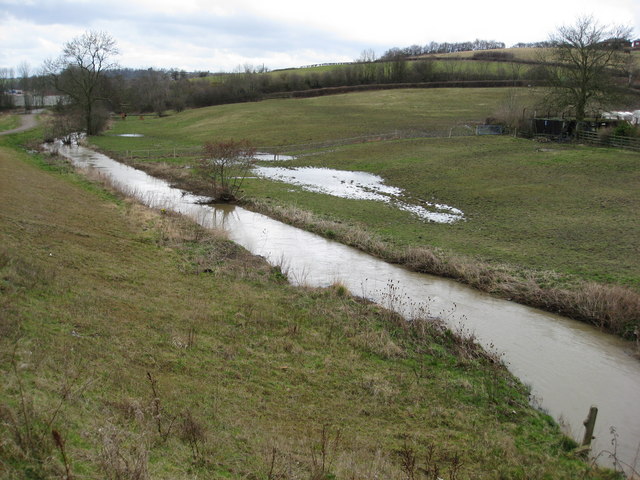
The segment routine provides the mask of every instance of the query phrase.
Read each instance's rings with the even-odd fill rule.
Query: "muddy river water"
[[[510,371],[530,386],[535,402],[570,429],[570,435],[580,441],[584,431],[582,423],[592,404],[599,408],[593,447],[594,454],[613,449],[612,439],[617,438],[617,458],[628,465],[640,464],[637,457],[640,444],[640,361],[631,355],[633,345],[582,323],[486,295],[449,280],[413,272],[384,262],[354,249],[238,207],[228,206],[215,207],[199,204],[204,198],[170,187],[167,183],[83,147],[60,147],[59,152],[79,166],[97,168],[109,176],[117,187],[152,207],[171,209],[189,216],[206,227],[220,227],[227,231],[230,238],[253,253],[265,257],[270,263],[281,265],[292,283],[322,287],[340,281],[355,295],[363,296],[408,316],[428,310],[433,316],[440,316],[450,325],[473,333],[484,346],[500,352]],[[610,457],[604,452],[598,460],[606,464]]]

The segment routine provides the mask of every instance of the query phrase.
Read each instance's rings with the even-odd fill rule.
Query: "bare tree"
[[[103,100],[102,91],[105,79],[105,72],[118,66],[111,58],[119,53],[115,41],[107,32],[88,31],[65,44],[62,55],[56,60],[45,62],[45,69],[57,89],[70,97],[83,113],[86,132],[90,135],[98,133],[100,124],[95,115],[98,103]]]
[[[13,108],[14,105],[13,98],[10,94],[10,91],[13,87],[14,72],[13,69],[7,68],[0,68],[0,109]]]
[[[236,196],[254,161],[255,149],[247,140],[230,140],[228,141],[206,142],[203,147],[203,157],[200,161],[199,168],[201,174],[212,182],[214,200],[227,202],[235,200]]]
[[[615,26],[602,26],[592,17],[580,17],[574,25],[561,27],[550,37],[551,45],[546,63],[546,76],[550,86],[547,103],[558,110],[573,112],[578,121],[583,121],[588,110],[602,108],[616,100],[620,92],[620,86],[615,80],[615,76],[624,70],[625,61],[628,54],[624,47],[628,43],[631,33],[631,27]]]
[[[127,102],[133,109],[133,111],[148,112],[156,112],[160,117],[167,108],[170,97],[170,85],[174,82],[168,73],[162,70],[156,70],[149,68],[146,72],[130,81]]]
[[[375,62],[377,57],[375,51],[372,49],[366,49],[361,52],[361,53],[360,57],[355,61],[365,63],[371,62]]]
[[[25,111],[31,110],[32,104],[31,82],[30,67],[29,62],[23,61],[18,66],[18,73],[20,80],[20,87],[23,91],[24,107]]]

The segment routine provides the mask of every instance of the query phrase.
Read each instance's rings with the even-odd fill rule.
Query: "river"
[[[582,423],[592,404],[599,408],[592,453],[599,454],[598,463],[611,465],[607,451],[613,451],[615,438],[617,459],[627,465],[640,464],[640,362],[632,356],[633,345],[614,336],[603,333],[586,324],[490,296],[449,280],[418,273],[387,263],[357,250],[238,207],[201,205],[204,198],[170,187],[168,183],[81,146],[59,147],[59,153],[80,167],[98,168],[109,176],[116,187],[152,207],[170,209],[189,216],[205,227],[225,229],[232,240],[275,265],[280,265],[292,283],[313,286],[326,286],[340,281],[355,295],[363,296],[408,316],[429,311],[431,315],[442,317],[451,327],[473,333],[483,346],[503,354],[503,358],[510,371],[530,387],[534,402],[567,427],[571,436],[580,442],[584,431]]]

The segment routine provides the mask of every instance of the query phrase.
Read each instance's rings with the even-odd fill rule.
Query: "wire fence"
[[[434,138],[448,138],[464,136],[508,134],[513,133],[506,129],[492,125],[457,125],[439,130],[422,131],[410,130],[389,132],[385,133],[359,136],[327,141],[279,146],[259,146],[256,150],[262,153],[261,157],[265,159],[273,154],[273,160],[278,160],[279,155],[301,155],[310,154],[323,150],[352,144],[407,139]],[[197,158],[202,155],[202,147],[175,147],[155,149],[126,150],[123,155],[128,159],[136,159],[149,158],[160,159]],[[640,138],[604,134],[596,132],[578,131],[576,137],[577,141],[603,146],[629,149],[640,152]],[[532,137],[525,132],[516,132],[515,136]]]
[[[457,125],[439,130],[421,131],[402,131],[398,130],[385,133],[359,136],[327,141],[279,146],[257,146],[257,151],[273,154],[276,158],[280,155],[302,154],[319,150],[353,144],[404,139],[437,138],[445,138],[480,135],[485,131],[469,125]],[[144,158],[173,158],[198,157],[202,155],[202,147],[169,147],[171,148],[127,150],[123,154],[127,159]]]

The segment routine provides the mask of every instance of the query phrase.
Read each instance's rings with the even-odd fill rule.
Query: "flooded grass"
[[[74,477],[169,478],[310,478],[320,467],[319,458],[325,454],[324,474],[341,478],[407,478],[400,453],[415,455],[417,468],[438,468],[442,475],[559,478],[606,478],[606,474],[571,456],[571,445],[550,418],[528,406],[527,390],[468,339],[453,336],[429,321],[409,324],[386,310],[346,295],[339,285],[330,289],[293,288],[276,270],[221,237],[208,234],[174,216],[105,195],[72,180],[74,175],[5,147],[0,147],[0,194],[3,204],[0,226],[1,329],[0,368],[4,379],[0,399],[3,470],[9,478],[61,476],[67,466]],[[66,461],[58,452],[63,444]]]
[[[428,202],[423,200],[416,204],[408,204],[404,199],[404,192],[399,188],[386,185],[381,177],[365,172],[342,171],[324,168],[303,167],[295,168],[273,167],[263,167],[257,166],[252,169],[259,176],[299,186],[308,191],[330,195],[348,199],[377,201],[390,204],[402,210],[410,212],[424,220],[439,223],[452,223],[463,219],[464,215],[461,211],[450,206]]]
[[[454,206],[464,212],[466,220],[449,227],[422,224],[389,209],[355,208],[349,203],[301,192],[287,192],[273,184],[247,183],[247,194],[259,198],[270,198],[283,204],[289,203],[344,222],[363,225],[381,238],[388,238],[400,246],[428,245],[455,253],[534,270],[547,270],[596,282],[613,282],[637,288],[640,284],[640,262],[633,253],[639,248],[640,226],[634,210],[640,206],[638,191],[634,186],[639,180],[636,167],[638,154],[576,146],[565,146],[554,152],[539,152],[535,142],[505,138],[473,138],[414,140],[347,146],[322,155],[298,159],[292,165],[363,171],[379,175],[387,183],[401,188],[410,197]]]

